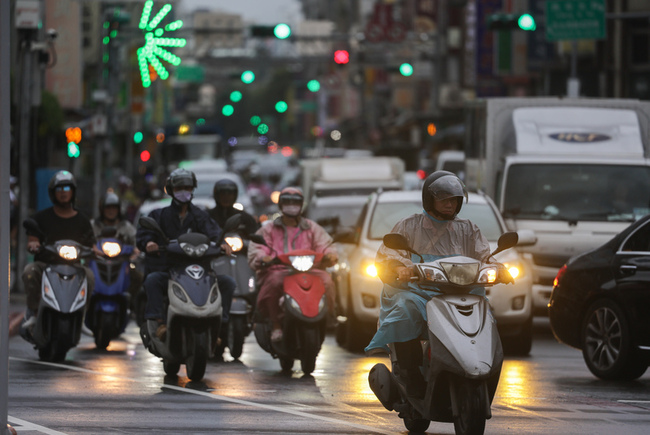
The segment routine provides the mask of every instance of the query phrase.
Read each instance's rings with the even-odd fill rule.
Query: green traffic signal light
[[[282,113],[286,112],[288,108],[288,104],[284,101],[278,101],[275,105],[275,109],[278,113]]]
[[[286,39],[291,35],[291,31],[290,26],[284,23],[280,23],[274,27],[273,32],[274,36],[279,39]]]
[[[536,23],[534,18],[529,14],[522,14],[518,19],[517,23],[518,23],[519,28],[526,31],[534,31],[536,28]]]
[[[409,63],[402,63],[399,68],[399,71],[401,75],[407,77],[412,75],[414,70],[412,65]]]
[[[268,133],[269,129],[268,125],[263,123],[258,126],[257,130],[259,134],[264,134]]]
[[[230,95],[230,100],[235,103],[241,101],[241,100],[243,96],[241,92],[239,91],[232,91]]]
[[[319,81],[314,79],[315,80],[311,80],[307,83],[307,87],[309,91],[314,92],[318,92],[320,89],[320,85]]]
[[[241,79],[243,83],[248,84],[252,83],[255,79],[255,75],[252,71],[248,70],[246,71],[244,71],[241,75]]]
[[[80,150],[79,145],[73,142],[69,142],[67,146],[67,153],[68,157],[73,158],[78,158],[80,154]]]
[[[135,144],[139,144],[142,142],[143,138],[143,133],[139,131],[134,134],[133,139]]]
[[[252,126],[257,126],[261,123],[261,119],[259,116],[255,115],[250,118],[250,122]]]
[[[232,105],[226,104],[228,105],[224,105],[222,109],[222,114],[225,116],[231,116],[234,112],[234,108]]]

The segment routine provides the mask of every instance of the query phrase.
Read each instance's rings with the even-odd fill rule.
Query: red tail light
[[[565,273],[567,268],[566,264],[559,269],[559,270],[555,278],[553,283],[553,287],[557,287],[560,281]]]

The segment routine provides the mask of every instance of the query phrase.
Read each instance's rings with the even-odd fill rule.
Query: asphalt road
[[[61,364],[39,362],[35,350],[18,336],[10,339],[8,420],[19,434],[142,434],[146,433],[185,434],[211,433],[232,434],[391,434],[407,433],[396,413],[385,410],[367,386],[368,370],[377,362],[388,362],[383,358],[351,353],[339,348],[331,335],[326,339],[313,376],[303,376],[297,363],[290,375],[281,373],[279,363],[259,348],[252,335],[248,337],[241,361],[210,362],[203,382],[189,382],[182,369],[178,377],[165,376],[161,362],[142,347],[135,325],[131,325],[125,334],[105,351],[95,351],[92,337],[82,335],[82,341]],[[599,381],[587,370],[579,351],[557,343],[551,333],[546,319],[536,319],[534,344],[530,357],[506,359],[492,409],[493,418],[487,422],[486,434],[647,434],[650,426],[650,370],[639,381],[620,383]],[[453,424],[432,422],[427,434],[454,434]],[[12,311],[21,310],[20,297],[12,297]]]

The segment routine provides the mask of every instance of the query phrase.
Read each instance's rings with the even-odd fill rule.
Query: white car
[[[337,287],[337,301],[339,313],[337,329],[337,342],[345,348],[357,351],[365,347],[376,330],[383,284],[377,276],[374,261],[384,235],[390,232],[399,219],[422,211],[422,191],[387,191],[370,195],[354,230],[346,235],[336,237],[340,260],[333,273]],[[529,353],[532,345],[532,273],[529,264],[515,249],[511,248],[496,255],[496,259],[508,267],[515,276],[515,284],[501,284],[485,289],[494,313],[505,351],[511,354],[525,355]],[[505,223],[491,199],[483,194],[470,193],[468,203],[463,205],[460,216],[469,219],[477,225],[494,250],[499,236],[506,231]],[[534,244],[536,240],[533,231],[520,231],[520,246]]]

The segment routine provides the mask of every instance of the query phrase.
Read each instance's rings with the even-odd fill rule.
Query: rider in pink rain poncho
[[[261,284],[257,302],[259,312],[270,319],[273,325],[273,331],[271,337],[272,341],[280,341],[282,337],[281,320],[281,309],[279,301],[283,293],[283,281],[288,272],[287,267],[283,265],[275,265],[268,268],[262,268],[260,263],[269,261],[281,254],[300,249],[308,249],[325,254],[321,263],[325,266],[334,264],[337,260],[336,251],[331,236],[316,222],[301,216],[304,199],[300,188],[288,187],[281,191],[278,202],[282,215],[270,223],[263,226],[256,232],[264,238],[266,245],[258,244],[251,242],[248,249],[248,261],[251,268],[256,271],[258,280]],[[312,269],[309,273],[315,274],[323,281],[326,291],[329,310],[333,314],[334,306],[334,284],[328,272],[320,269]]]

